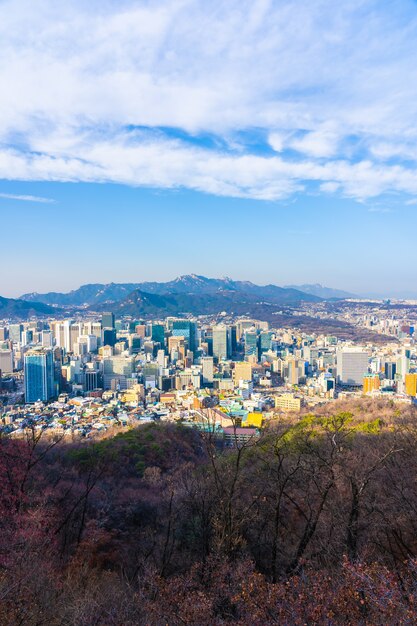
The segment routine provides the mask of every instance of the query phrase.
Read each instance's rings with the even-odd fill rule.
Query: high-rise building
[[[416,397],[417,393],[417,373],[409,373],[405,375],[405,390],[407,395],[414,397]]]
[[[369,363],[369,355],[367,351],[363,349],[355,347],[345,347],[337,350],[337,374],[339,384],[347,386],[362,386],[364,376],[368,373]]]
[[[201,358],[202,370],[202,379],[203,385],[212,385],[214,378],[213,357],[207,356]]]
[[[115,329],[111,328],[103,328],[103,346],[114,346],[116,342],[116,333]]]
[[[386,362],[385,365],[384,369],[385,373],[385,378],[389,380],[394,380],[396,375],[396,363],[394,362]]]
[[[363,377],[363,392],[366,393],[372,393],[370,392],[375,391],[379,390],[380,386],[380,378],[378,374],[369,374]]]
[[[93,369],[86,369],[84,372],[84,380],[83,389],[88,392],[98,388],[99,386],[99,374],[97,370]]]
[[[188,349],[195,353],[197,346],[197,326],[195,322],[188,320],[175,320],[172,324],[172,336],[183,336],[188,345]]]
[[[109,358],[103,358],[103,370],[104,388],[107,389],[111,388],[112,380],[116,380],[121,389],[126,388],[126,379],[131,378],[135,368],[135,361],[134,357],[113,356]]]
[[[271,349],[272,345],[272,341],[273,333],[269,331],[264,331],[260,333],[259,338],[259,345],[260,353],[262,354],[269,351]]]
[[[0,350],[0,370],[1,374],[8,374],[13,372],[13,351],[5,349],[6,350]]]
[[[252,357],[258,358],[258,336],[256,331],[246,331],[244,335],[245,337],[245,358]]]
[[[25,397],[26,403],[33,403],[39,401],[47,402],[55,396],[54,373],[54,362],[52,350],[47,348],[35,348],[25,353],[24,361]]]
[[[219,360],[225,360],[229,358],[231,354],[231,337],[230,330],[227,326],[223,325],[218,325],[213,327],[212,331],[213,345],[213,356]]]
[[[164,348],[165,342],[165,327],[161,324],[152,324],[152,328],[151,335],[152,341],[160,343],[161,347]]]
[[[53,345],[53,338],[52,331],[50,330],[43,330],[41,333],[41,342],[44,347],[52,347]]]
[[[114,313],[110,312],[103,312],[102,317],[102,327],[105,328],[111,328],[111,329],[115,328],[115,318]]]
[[[11,324],[9,327],[9,339],[13,342],[18,344],[21,340],[21,335],[23,328],[22,324]]]

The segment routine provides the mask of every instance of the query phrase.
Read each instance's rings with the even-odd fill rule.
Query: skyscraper
[[[258,360],[258,336],[256,331],[246,331],[244,337],[245,335],[245,358],[252,356],[256,357]]]
[[[231,353],[231,339],[230,330],[227,326],[223,325],[213,326],[212,332],[213,342],[213,356],[219,360],[224,360],[229,358]]]
[[[152,324],[152,331],[151,335],[152,341],[160,343],[161,347],[164,348],[165,342],[165,330],[164,325],[160,324]]]
[[[51,349],[43,348],[37,348],[28,351],[24,357],[25,398],[27,403],[33,403],[40,400],[46,402],[55,396],[54,379],[54,364],[53,353]]]
[[[188,345],[188,349],[195,353],[197,346],[197,326],[195,322],[188,320],[175,320],[172,325],[172,336],[183,336]]]
[[[113,313],[111,312],[103,312],[102,317],[102,327],[105,328],[111,328],[111,329],[115,328],[115,317]]]
[[[201,361],[202,367],[202,379],[203,385],[211,385],[214,379],[213,362],[213,357],[208,356],[202,357]]]
[[[337,372],[339,384],[353,386],[362,386],[364,376],[368,373],[369,363],[369,353],[360,348],[350,347],[346,347],[337,350]]]

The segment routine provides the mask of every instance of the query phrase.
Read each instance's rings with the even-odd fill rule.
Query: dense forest
[[[37,431],[28,431],[26,439],[0,438],[0,625],[98,626],[255,624],[305,625],[324,624],[416,624],[417,613],[417,409],[366,399],[353,403],[334,402],[315,412],[272,423],[260,439],[225,448],[208,428],[206,433],[180,424],[152,423],[101,441],[79,443],[48,440]]]

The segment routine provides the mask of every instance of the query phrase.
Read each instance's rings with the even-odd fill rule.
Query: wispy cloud
[[[0,176],[19,180],[106,181],[167,188],[185,187],[216,194],[279,200],[314,186],[324,193],[335,193],[362,199],[390,192],[417,194],[417,83],[413,79],[417,62],[417,6],[404,0],[394,3],[360,0],[336,3],[330,0],[291,0],[283,4],[265,0],[212,0],[178,0],[86,2],[71,0],[59,6],[52,0],[4,0],[0,5],[1,84],[7,86],[0,95]]]
[[[49,198],[30,195],[20,195],[5,193],[0,193],[0,198],[9,199],[19,201],[29,202],[42,203],[55,203],[55,200]]]

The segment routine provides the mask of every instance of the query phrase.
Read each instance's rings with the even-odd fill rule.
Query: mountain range
[[[342,290],[326,287],[318,283],[313,284],[293,285],[286,285],[285,288],[294,289],[301,291],[308,294],[317,296],[323,299],[336,299],[357,298],[358,296],[352,293]]]
[[[236,281],[229,278],[210,278],[194,274],[182,276],[167,282],[87,284],[67,293],[55,292],[43,293],[27,293],[16,299],[0,298],[0,318],[27,318],[33,316],[56,314],[66,309],[86,309],[99,312],[111,308],[117,315],[148,316],[161,316],[189,313],[198,315],[225,312],[241,315],[259,312],[262,307],[285,306],[291,307],[303,302],[319,302],[325,299],[341,299],[353,296],[347,292],[316,285],[287,286],[283,287],[271,284],[261,286],[248,281]]]
[[[319,301],[324,298],[342,298],[352,294],[315,285],[303,285],[304,289],[295,286],[281,287],[271,284],[261,286],[248,281],[235,281],[227,277],[218,279],[191,274],[179,277],[174,280],[166,282],[88,284],[67,293],[51,292],[43,294],[35,293],[23,294],[19,299],[29,302],[39,302],[50,305],[78,307],[82,306],[89,307],[120,302],[125,300],[134,292],[138,290],[142,293],[164,296],[185,295],[215,296],[227,302],[231,295],[245,294],[246,298],[266,301],[276,304],[294,304],[298,302]]]

